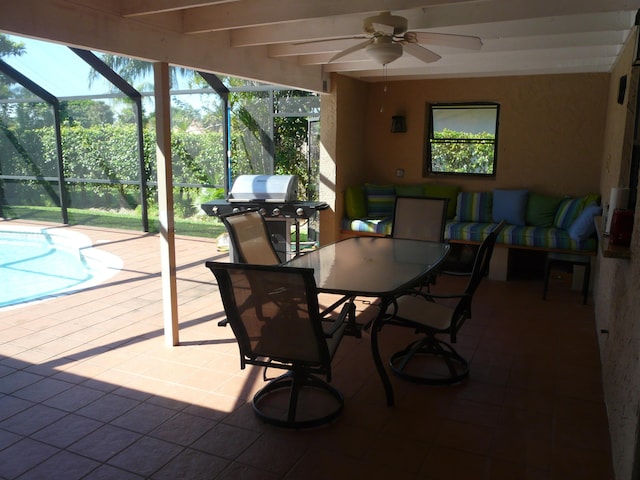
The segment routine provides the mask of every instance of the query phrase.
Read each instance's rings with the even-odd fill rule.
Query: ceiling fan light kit
[[[403,55],[403,49],[401,44],[392,42],[390,37],[377,37],[374,42],[365,47],[365,51],[368,56],[381,65],[385,65],[394,61]]]

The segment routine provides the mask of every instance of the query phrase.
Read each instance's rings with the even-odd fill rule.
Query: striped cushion
[[[477,242],[481,242],[487,237],[491,230],[496,225],[492,223],[462,222],[454,221],[447,221],[445,228],[445,240],[460,240]]]
[[[592,237],[581,241],[576,241],[571,238],[567,230],[550,227],[523,226],[505,225],[497,239],[497,243],[527,247],[534,247],[560,249],[567,249],[583,251],[593,251],[596,247],[596,239]],[[484,240],[495,225],[491,223],[482,223],[449,221],[446,225],[445,234],[445,239],[460,240],[478,242]]]
[[[392,226],[392,218],[390,217],[380,219],[358,219],[352,220],[345,218],[342,223],[342,229],[348,231],[375,233],[389,235],[391,234]]]
[[[459,192],[457,200],[456,220],[459,222],[492,222],[492,196],[491,192]]]
[[[373,218],[381,218],[393,215],[395,199],[395,190],[393,185],[382,185],[366,184],[365,188],[367,199],[367,216]]]
[[[345,209],[347,217],[351,219],[355,219],[367,216],[367,206],[365,190],[363,186],[349,186],[345,191]]]
[[[581,212],[584,206],[584,198],[564,198],[561,202],[558,208],[554,219],[553,226],[561,229],[568,230],[571,225]]]

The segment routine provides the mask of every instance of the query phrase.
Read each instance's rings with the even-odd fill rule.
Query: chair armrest
[[[452,294],[437,294],[429,293],[427,294],[421,294],[426,300],[435,299],[447,299],[460,298],[469,297],[470,295],[466,293]]]
[[[387,320],[392,318],[396,316],[398,309],[397,299],[401,297],[409,295],[422,297],[425,301],[429,301],[435,303],[435,299],[457,299],[468,298],[471,296],[467,293],[451,294],[441,294],[427,293],[415,291],[403,293],[394,298],[387,308],[391,308],[391,314],[388,309],[385,313]]]
[[[467,276],[465,277],[471,276],[471,272],[469,271],[465,271],[445,270],[438,270],[437,273],[439,274],[451,276],[459,276],[457,277],[463,276]]]
[[[404,293],[395,298],[407,295],[418,296],[423,297],[427,301],[432,301],[435,299],[451,299],[469,297],[469,294],[465,293],[440,294],[428,292],[422,292],[413,291]]]

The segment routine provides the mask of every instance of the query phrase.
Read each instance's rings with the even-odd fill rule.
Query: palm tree
[[[20,56],[26,52],[26,48],[24,42],[15,41],[10,38],[4,34],[0,34],[0,58],[4,57],[13,56]]]
[[[129,83],[133,85],[137,81],[152,77],[153,71],[153,64],[149,62],[132,58],[103,53],[100,57],[102,61]],[[179,76],[190,77],[195,77],[195,71],[186,68],[172,67],[169,72],[171,85],[176,85]],[[136,87],[139,90],[153,90],[153,83],[148,81],[140,84]],[[92,70],[89,77],[89,86],[91,86],[92,82],[98,79],[102,79],[101,75],[97,72]]]

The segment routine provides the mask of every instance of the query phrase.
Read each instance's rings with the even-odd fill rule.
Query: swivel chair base
[[[305,372],[296,372],[290,371],[271,381],[255,394],[252,402],[254,411],[258,418],[266,423],[282,427],[297,429],[317,427],[331,422],[340,415],[344,407],[344,399],[341,393],[326,382],[315,376]]]
[[[391,356],[390,365],[392,372],[399,377],[417,383],[435,385],[445,385],[457,383],[468,377],[469,373],[469,363],[455,351],[453,347],[447,343],[431,337],[427,337],[416,341],[407,346],[404,350],[395,353]]]

